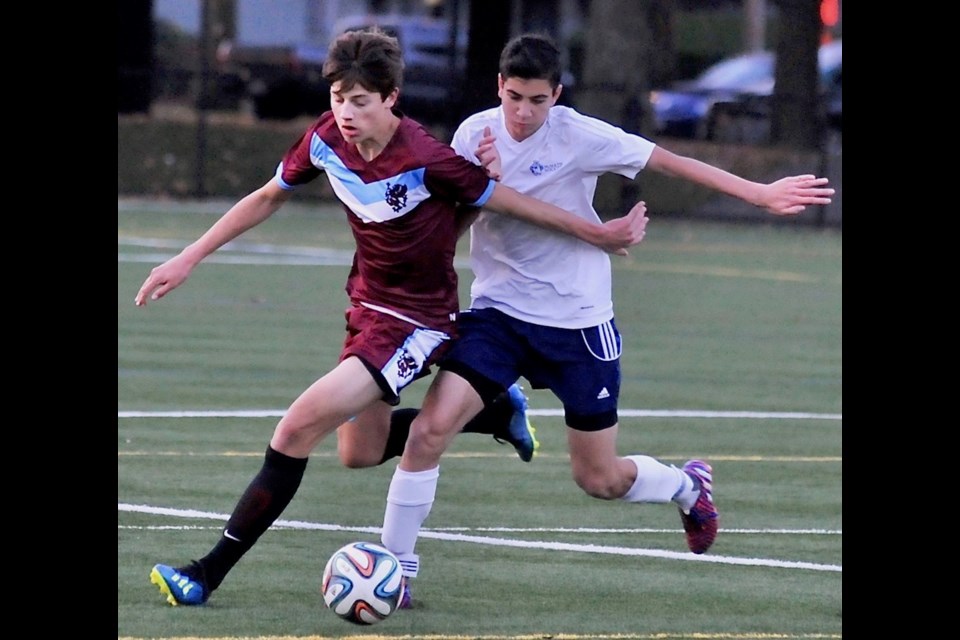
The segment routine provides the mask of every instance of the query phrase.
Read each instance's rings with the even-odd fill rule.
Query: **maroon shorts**
[[[384,312],[357,305],[346,309],[347,334],[340,357],[341,361],[350,356],[356,356],[365,364],[384,392],[383,400],[394,406],[398,404],[400,391],[413,381],[430,374],[429,366],[437,361],[449,347],[454,328],[453,321],[439,328],[425,328]]]

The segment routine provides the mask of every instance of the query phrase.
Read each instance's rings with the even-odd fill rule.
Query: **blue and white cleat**
[[[198,580],[184,573],[180,570],[164,564],[156,564],[150,572],[150,579],[152,583],[158,586],[162,594],[166,596],[167,602],[173,606],[184,605],[203,605],[209,596],[209,592],[203,583],[202,578]],[[201,576],[203,571],[198,566],[197,570]]]
[[[514,408],[514,412],[510,420],[507,434],[502,436],[502,439],[508,442],[513,446],[522,461],[529,462],[536,454],[540,444],[535,435],[536,430],[530,422],[527,413],[528,406],[527,399],[519,385],[515,383],[507,391],[510,401]]]

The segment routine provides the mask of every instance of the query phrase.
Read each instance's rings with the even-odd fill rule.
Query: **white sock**
[[[409,472],[402,470],[398,466],[393,476],[388,493],[381,537],[382,544],[395,554],[401,562],[404,576],[412,578],[417,576],[419,569],[419,560],[417,555],[413,553],[421,526],[430,513],[435,497],[439,474],[439,467],[419,472]]]
[[[686,513],[695,502],[699,492],[693,491],[693,482],[688,474],[672,465],[666,465],[649,456],[641,455],[633,455],[625,457],[634,463],[637,468],[637,476],[635,482],[621,499],[630,502],[653,503],[666,503],[672,501],[676,502]]]

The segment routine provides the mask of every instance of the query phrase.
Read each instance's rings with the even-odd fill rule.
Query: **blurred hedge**
[[[199,128],[195,118],[158,118],[145,115],[120,115],[118,119],[118,195],[168,198],[223,197],[237,199],[263,184],[272,176],[281,157],[303,132],[310,121],[301,119],[282,123],[249,121],[234,117],[222,119],[211,116],[203,128],[205,144],[203,181],[197,179]],[[738,144],[716,144],[674,139],[656,141],[674,152],[694,157],[751,179],[768,182],[786,175],[809,173],[828,176],[838,192],[831,206],[812,210],[808,215],[779,221],[786,224],[809,224],[842,225],[842,153],[820,154]],[[720,219],[775,220],[751,206],[681,181],[660,176],[651,172],[641,172],[636,182],[609,175],[602,178],[597,191],[596,206],[601,215],[610,216],[625,212],[636,198],[646,200],[650,214]],[[317,180],[302,192],[300,197],[330,199],[333,195],[326,180]],[[436,132],[442,139],[445,132]]]

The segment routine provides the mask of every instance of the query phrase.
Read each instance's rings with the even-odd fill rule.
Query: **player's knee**
[[[405,451],[418,456],[439,456],[443,451],[448,440],[447,430],[442,423],[422,414],[412,423]]]
[[[381,456],[375,452],[363,450],[357,447],[351,442],[346,442],[343,440],[338,440],[337,448],[339,460],[345,467],[353,469],[365,468],[377,465],[380,462]]]

